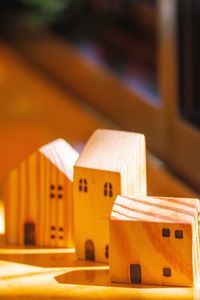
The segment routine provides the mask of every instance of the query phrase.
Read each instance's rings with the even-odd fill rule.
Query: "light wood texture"
[[[199,273],[200,273],[198,216],[199,200],[190,198],[178,198],[148,197],[132,196],[124,197],[118,196],[113,207],[110,222],[110,266],[111,280],[117,282],[122,282],[126,283],[130,282],[143,284],[185,286],[198,286],[200,282]]]
[[[74,201],[75,213],[74,217],[75,221],[75,241],[77,254],[78,258],[85,259],[83,258],[93,259],[97,261],[108,262],[109,254],[109,218],[114,200],[118,194],[125,194],[134,193],[146,195],[146,158],[145,139],[143,135],[135,133],[121,131],[107,130],[96,130],[88,141],[75,165],[74,176]]]
[[[184,288],[175,287],[143,286],[129,284],[111,283],[109,275],[109,266],[92,262],[77,260],[73,249],[59,249],[11,248],[5,247],[0,250],[0,295],[1,299],[31,299],[35,300],[42,299],[48,300],[53,299],[118,299],[151,299],[153,300],[170,299],[174,300],[179,299],[193,299],[197,300],[199,296],[199,290],[197,289],[182,287]]]
[[[60,139],[50,143],[42,147],[36,152],[30,156],[15,170],[9,176],[7,185],[5,187],[5,198],[6,208],[5,212],[6,232],[7,242],[11,244],[34,244],[39,246],[54,247],[70,247],[74,246],[73,225],[72,194],[73,172],[74,165],[78,157],[78,153],[66,142]],[[33,226],[34,228],[27,233],[24,226]]]

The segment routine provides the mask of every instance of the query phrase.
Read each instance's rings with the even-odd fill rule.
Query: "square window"
[[[183,239],[183,231],[181,230],[175,230],[175,238],[179,239]]]
[[[167,277],[171,277],[171,268],[163,268],[163,276]]]
[[[162,231],[162,236],[165,237],[170,237],[170,229],[168,228],[163,228]]]

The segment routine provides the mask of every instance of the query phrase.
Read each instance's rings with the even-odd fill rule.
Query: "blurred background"
[[[117,128],[145,133],[149,152],[159,159],[156,168],[161,168],[170,172],[172,181],[176,178],[188,188],[198,193],[200,189],[200,131],[200,91],[199,87],[200,69],[200,0],[44,0],[6,0],[0,2],[0,109],[0,134],[1,138],[0,173],[0,188],[10,170],[17,166],[19,162],[42,145],[58,137],[64,138],[79,151],[95,128]],[[168,181],[164,178],[163,188],[159,188],[162,180],[159,171],[150,168],[149,175],[152,192],[175,194],[175,190],[171,189]],[[177,196],[181,194],[180,189]]]

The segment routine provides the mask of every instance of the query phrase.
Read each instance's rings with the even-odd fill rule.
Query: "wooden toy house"
[[[109,219],[114,200],[118,194],[123,194],[134,193],[146,195],[146,158],[145,139],[142,134],[111,130],[96,130],[88,141],[75,165],[74,172],[74,201],[75,239],[77,258],[94,260],[104,262],[108,262],[109,254]]]
[[[74,165],[78,157],[78,153],[64,140],[59,139],[42,147],[20,164],[20,166],[11,172],[5,186],[5,216],[6,236],[7,242],[11,244],[44,246],[49,247],[70,247],[74,246],[73,218],[73,171]]]
[[[126,197],[118,196],[112,210],[110,222],[110,268],[111,280],[115,282],[142,284],[188,286],[196,286],[199,282],[200,271],[199,264],[199,244],[198,221],[198,213],[199,199],[170,198],[144,197],[136,196]]]

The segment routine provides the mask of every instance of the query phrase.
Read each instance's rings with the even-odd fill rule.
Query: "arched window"
[[[106,182],[104,185],[104,196],[113,197],[113,187],[111,183],[110,182]]]
[[[79,191],[82,192],[88,192],[88,187],[87,180],[83,178],[82,177],[79,181]]]
[[[108,260],[109,256],[109,245],[106,245],[105,250],[105,258],[107,258]]]

